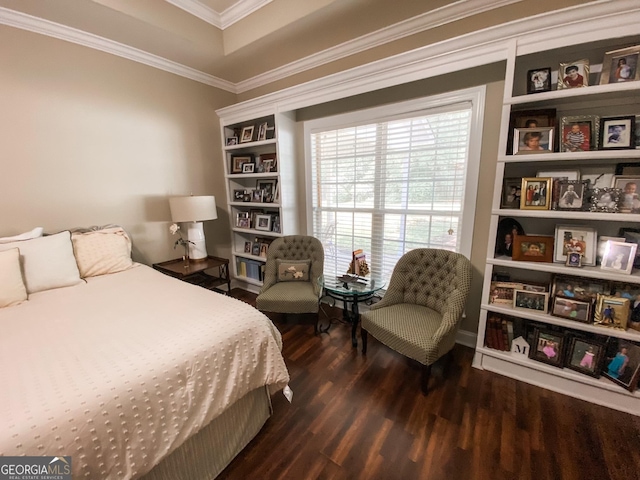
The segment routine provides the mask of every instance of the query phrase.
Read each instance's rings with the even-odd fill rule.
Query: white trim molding
[[[0,24],[25,30],[101,51],[143,64],[230,92],[236,93],[236,89],[233,83],[205,73],[195,69],[127,45],[77,29],[23,13],[0,7]]]
[[[274,0],[239,0],[234,4],[222,12],[218,12],[197,0],[164,0],[169,3],[202,20],[220,29],[225,29],[266,5]]]

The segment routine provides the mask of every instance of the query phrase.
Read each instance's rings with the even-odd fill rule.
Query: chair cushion
[[[256,300],[256,308],[263,311],[282,313],[314,313],[318,312],[318,297],[314,292],[313,286],[311,282],[281,282],[273,285],[268,289],[260,294]]]
[[[440,326],[442,318],[440,314],[430,308],[414,304],[400,303],[366,312],[361,315],[361,324],[363,328],[381,342],[392,349],[425,365],[430,365],[438,359],[438,346],[433,339],[434,334]]]
[[[300,281],[307,282],[309,281],[309,272],[311,263],[311,259],[301,260],[292,260],[276,259],[278,276],[276,281],[280,282]]]

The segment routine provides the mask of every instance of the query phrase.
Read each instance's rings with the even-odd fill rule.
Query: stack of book
[[[514,321],[515,319],[501,315],[492,313],[488,313],[486,324],[485,343],[486,347],[503,351],[510,351],[512,342],[514,338]]]
[[[263,281],[264,271],[264,263],[244,258],[237,257],[236,260],[237,266],[236,264],[238,275],[240,276],[250,278],[256,280]]]

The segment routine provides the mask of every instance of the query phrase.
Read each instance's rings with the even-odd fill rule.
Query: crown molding
[[[538,15],[450,39],[336,73],[216,110],[223,123],[228,120],[239,121],[257,116],[253,112],[259,112],[263,115],[275,112],[289,111],[422,79],[429,78],[507,59],[511,51],[526,52],[538,51],[586,41],[640,34],[640,6],[636,0],[616,0],[616,9],[611,9],[611,0],[601,0],[593,3]],[[582,32],[569,42],[566,33],[568,27],[571,32]],[[553,43],[545,43],[548,38],[553,39]]]
[[[143,64],[230,92],[236,93],[235,85],[230,82],[178,63],[124,44],[73,28],[23,13],[0,7],[0,24],[25,30],[44,35],[101,51]]]
[[[243,81],[237,83],[236,87],[239,94],[288,77],[338,60],[421,32],[457,21],[511,4],[519,2],[521,0],[500,0],[489,2],[485,0],[460,0],[452,4],[447,5],[354,39],[335,46]]]
[[[220,13],[196,0],[164,0],[169,3],[202,20],[218,28],[223,30],[244,18],[259,9],[273,1],[274,0],[239,0],[227,9]]]

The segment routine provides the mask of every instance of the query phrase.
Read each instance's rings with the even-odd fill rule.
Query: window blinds
[[[341,275],[347,271],[353,250],[364,249],[373,277],[389,280],[394,267],[400,257],[409,250],[426,247],[458,251],[460,236],[472,111],[470,102],[412,114],[407,118],[392,118],[311,133],[312,203],[313,234],[322,241],[325,249],[325,275]]]

